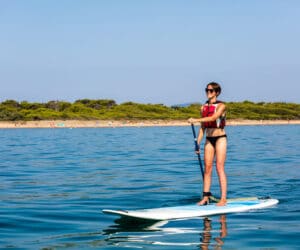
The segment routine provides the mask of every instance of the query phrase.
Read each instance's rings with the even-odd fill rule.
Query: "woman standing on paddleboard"
[[[217,99],[221,92],[221,86],[215,82],[210,82],[205,89],[208,100],[201,108],[202,117],[198,119],[191,118],[187,121],[193,124],[199,122],[202,124],[198,135],[197,142],[199,145],[205,133],[206,133],[206,140],[204,150],[204,156],[205,168],[203,190],[203,199],[197,204],[202,205],[209,203],[209,197],[212,195],[210,191],[214,158],[216,161],[216,167],[219,179],[221,194],[220,200],[217,204],[218,206],[222,206],[226,205],[227,189],[227,180],[224,167],[226,158],[227,144],[227,137],[224,129],[225,125],[225,116],[226,108],[225,104]],[[197,154],[201,154],[198,150]]]

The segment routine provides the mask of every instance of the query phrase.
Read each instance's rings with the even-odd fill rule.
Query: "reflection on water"
[[[224,239],[227,235],[226,216],[223,215],[210,218],[197,218],[186,220],[164,221],[151,221],[135,219],[122,218],[115,220],[115,224],[104,230],[102,234],[106,236],[105,240],[108,245],[113,245],[125,247],[142,247],[149,244],[173,247],[179,247],[195,245],[204,250],[213,249],[221,249],[224,244]],[[186,227],[187,223],[191,227]],[[183,238],[182,235],[186,235]],[[200,236],[200,242],[199,239],[199,234]]]
[[[209,248],[209,245],[214,245],[214,240],[217,244],[215,245],[215,249],[221,249],[221,246],[224,245],[224,239],[227,235],[227,228],[226,221],[226,217],[225,215],[221,215],[219,219],[220,225],[219,232],[219,236],[212,239],[212,231],[213,233],[212,221],[208,218],[204,218],[203,221],[203,232],[201,235],[202,237],[200,238],[201,244],[201,249],[206,250],[210,249]]]
[[[160,230],[160,228],[159,227],[169,222],[165,221],[158,221],[160,222],[150,220],[146,220],[130,218],[120,217],[121,218],[114,220],[115,224],[111,226],[107,229],[103,230],[104,235],[110,235],[119,233],[124,232],[138,232],[153,231]]]

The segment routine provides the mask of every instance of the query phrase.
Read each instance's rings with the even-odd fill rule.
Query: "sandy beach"
[[[44,120],[42,121],[0,121],[0,129],[11,128],[94,128],[117,127],[136,127],[159,126],[187,126],[191,125],[186,121],[180,120],[147,120],[135,121],[125,120],[121,121],[111,120]],[[255,125],[279,125],[296,124],[300,124],[300,120],[244,120],[241,119],[237,120],[228,120],[226,125],[230,126]]]

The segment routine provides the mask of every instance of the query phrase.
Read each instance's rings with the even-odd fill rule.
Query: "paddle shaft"
[[[199,149],[200,151],[199,145],[197,141],[197,138],[194,125],[195,124],[191,124],[194,138],[195,147],[195,151],[199,152],[199,153],[197,153],[199,165],[200,165],[200,168],[203,180],[204,182],[204,172],[201,158],[200,154]]]

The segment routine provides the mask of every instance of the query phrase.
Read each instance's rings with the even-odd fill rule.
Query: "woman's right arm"
[[[200,144],[205,132],[205,128],[204,128],[203,124],[200,124],[200,128],[198,134],[197,142],[199,146],[200,149]],[[201,106],[200,111],[202,115],[203,110],[203,106]]]
[[[199,130],[197,141],[198,145],[200,145],[202,139],[205,131],[205,130],[206,129],[201,126]]]

